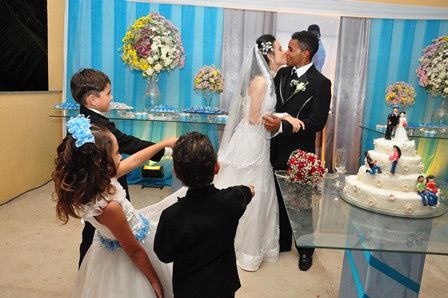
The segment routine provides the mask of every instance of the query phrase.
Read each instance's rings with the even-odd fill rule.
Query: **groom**
[[[316,133],[324,128],[328,117],[331,95],[331,82],[317,70],[311,61],[318,48],[318,41],[315,35],[306,31],[293,33],[286,52],[287,67],[280,69],[274,79],[277,99],[276,112],[281,113],[288,113],[302,121],[303,125],[297,133],[293,133],[291,123],[274,116],[264,116],[265,128],[274,133],[278,133],[271,141],[271,162],[274,170],[284,170],[288,168],[287,162],[291,152],[298,149],[314,153]],[[278,200],[280,217],[280,251],[287,251],[291,250],[292,232],[291,227],[280,190],[276,180],[276,188]],[[312,256],[314,248],[297,247],[300,258],[298,265],[300,270],[307,271],[312,265]]]

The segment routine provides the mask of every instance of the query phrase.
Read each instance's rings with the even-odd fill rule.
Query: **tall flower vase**
[[[212,94],[213,93],[209,90],[203,90],[203,94],[204,98],[205,106],[211,106]]]
[[[439,107],[437,108],[432,116],[431,122],[436,125],[448,125],[448,98],[441,98],[441,102]]]
[[[150,112],[151,108],[159,104],[160,102],[160,93],[157,80],[154,76],[150,76],[149,78],[148,76],[146,88],[144,96],[144,108],[146,112]]]

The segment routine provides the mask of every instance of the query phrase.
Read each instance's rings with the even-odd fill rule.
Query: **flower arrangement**
[[[423,55],[419,59],[420,66],[417,68],[416,73],[419,80],[419,85],[427,89],[431,95],[436,96],[448,97],[448,35],[446,35],[433,40],[431,45],[427,46],[423,51]]]
[[[224,82],[223,77],[219,70],[214,67],[213,65],[209,66],[206,65],[197,72],[195,76],[193,85],[194,89],[203,91],[206,96],[210,95],[211,92],[215,92],[220,93],[223,91]]]
[[[416,93],[413,86],[404,82],[398,82],[386,88],[386,93],[385,100],[388,105],[393,106],[399,105],[403,107],[406,107],[414,105]]]
[[[290,181],[299,183],[300,184],[310,185],[314,185],[318,183],[323,176],[325,171],[323,164],[314,153],[307,152],[297,149],[291,153],[288,162],[288,168],[287,172]]]
[[[156,77],[162,70],[169,70],[178,67],[183,68],[185,60],[185,55],[179,31],[173,24],[158,13],[150,13],[149,15],[139,18],[130,26],[123,39],[122,54],[121,59],[133,69],[142,71],[144,76],[152,76]]]

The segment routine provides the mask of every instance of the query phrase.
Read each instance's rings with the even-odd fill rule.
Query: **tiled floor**
[[[78,251],[82,226],[80,220],[70,220],[68,224],[62,225],[56,219],[54,204],[51,199],[54,184],[50,183],[24,195],[5,205],[0,207],[0,254],[1,258],[0,273],[0,297],[69,297],[77,271]],[[259,271],[253,273],[240,271],[242,287],[237,293],[237,298],[268,297],[337,297],[343,257],[343,251],[318,249],[315,254],[313,267],[308,272],[300,272],[297,267],[297,253],[294,251],[281,254],[278,263],[264,263]],[[448,297],[448,256],[427,256],[420,297]],[[131,196],[135,207],[140,208],[156,202],[171,192],[169,187],[162,190],[146,188],[142,190],[137,186],[130,186]]]

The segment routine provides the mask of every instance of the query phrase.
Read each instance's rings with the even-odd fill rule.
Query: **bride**
[[[235,239],[235,248],[238,266],[247,271],[257,271],[263,261],[274,262],[278,259],[279,251],[279,223],[278,206],[270,159],[270,143],[271,133],[264,128],[262,117],[266,114],[274,114],[276,102],[275,89],[273,77],[280,66],[286,64],[286,59],[279,43],[273,35],[263,35],[257,39],[256,44],[244,61],[240,74],[239,82],[234,91],[229,112],[229,120],[225,128],[218,155],[221,168],[214,181],[216,187],[221,188],[241,184],[254,186],[256,193],[239,223]],[[299,120],[288,115],[282,115],[298,129],[300,125]]]
[[[275,111],[276,99],[273,77],[278,69],[287,62],[279,42],[271,35],[263,35],[257,39],[256,43],[244,60],[237,86],[233,91],[233,95],[229,113],[229,120],[225,127],[220,147],[218,153],[218,160],[220,164],[220,171],[215,177],[214,183],[216,187],[223,188],[235,185],[253,185],[256,193],[239,223],[235,238],[235,248],[238,266],[247,271],[257,271],[263,261],[274,262],[278,259],[279,251],[279,223],[278,206],[270,159],[270,142],[271,134],[263,126],[262,115],[271,114]],[[153,212],[158,214],[162,210],[175,202],[177,198],[185,195],[187,188],[183,187],[159,203],[146,208],[149,213]],[[292,124],[296,132],[302,125],[301,121],[288,115],[279,115]]]

